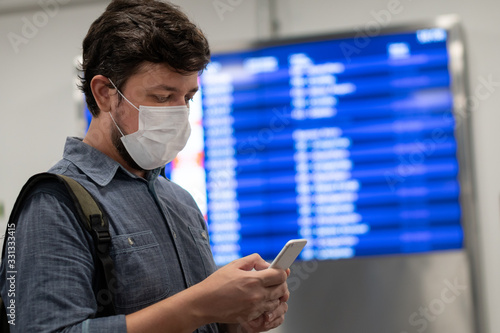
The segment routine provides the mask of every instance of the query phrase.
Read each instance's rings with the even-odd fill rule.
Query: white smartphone
[[[288,241],[273,261],[269,267],[270,268],[277,268],[285,270],[288,269],[295,260],[307,243],[307,239],[293,239]]]

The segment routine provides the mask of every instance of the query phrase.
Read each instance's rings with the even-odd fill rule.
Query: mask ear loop
[[[113,86],[117,91],[122,98],[123,98],[132,106],[138,111],[140,112],[139,108],[138,108],[125,97],[116,86],[111,79],[108,78],[108,79]]]
[[[125,136],[117,124],[112,115],[110,111],[109,114],[113,122],[119,131],[123,138]]]
[[[135,106],[131,103],[130,102],[118,89],[112,81],[112,80],[108,78],[108,79],[113,86],[121,96],[135,108]],[[125,136],[118,125],[117,124],[113,117],[111,112],[109,112],[109,114],[113,122],[119,131],[123,138]]]

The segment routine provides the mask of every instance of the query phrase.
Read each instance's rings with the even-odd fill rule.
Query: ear
[[[113,89],[108,87],[109,83],[109,79],[102,75],[97,75],[92,78],[90,86],[94,97],[99,108],[101,112],[108,112],[111,110],[111,106],[112,98],[113,94],[109,92]]]

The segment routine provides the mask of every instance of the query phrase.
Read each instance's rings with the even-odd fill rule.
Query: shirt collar
[[[63,158],[71,162],[96,183],[101,186],[105,186],[109,184],[116,174],[117,170],[120,170],[132,178],[140,178],[127,170],[119,163],[95,148],[83,142],[82,138],[71,137],[67,137],[64,150]],[[147,180],[149,181],[158,177],[162,168],[160,168],[147,172]]]

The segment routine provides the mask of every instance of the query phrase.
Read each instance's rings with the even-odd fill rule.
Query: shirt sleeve
[[[71,209],[52,194],[39,192],[30,197],[20,215],[15,231],[15,273],[10,273],[14,278],[6,281],[7,273],[12,270],[7,267],[5,257],[2,261],[0,286],[4,304],[15,304],[13,321],[15,325],[11,325],[11,332],[87,332],[92,333],[103,332],[126,332],[125,316],[121,315],[99,318],[94,318],[97,311],[95,272],[93,254],[93,244],[89,233],[83,230]]]

